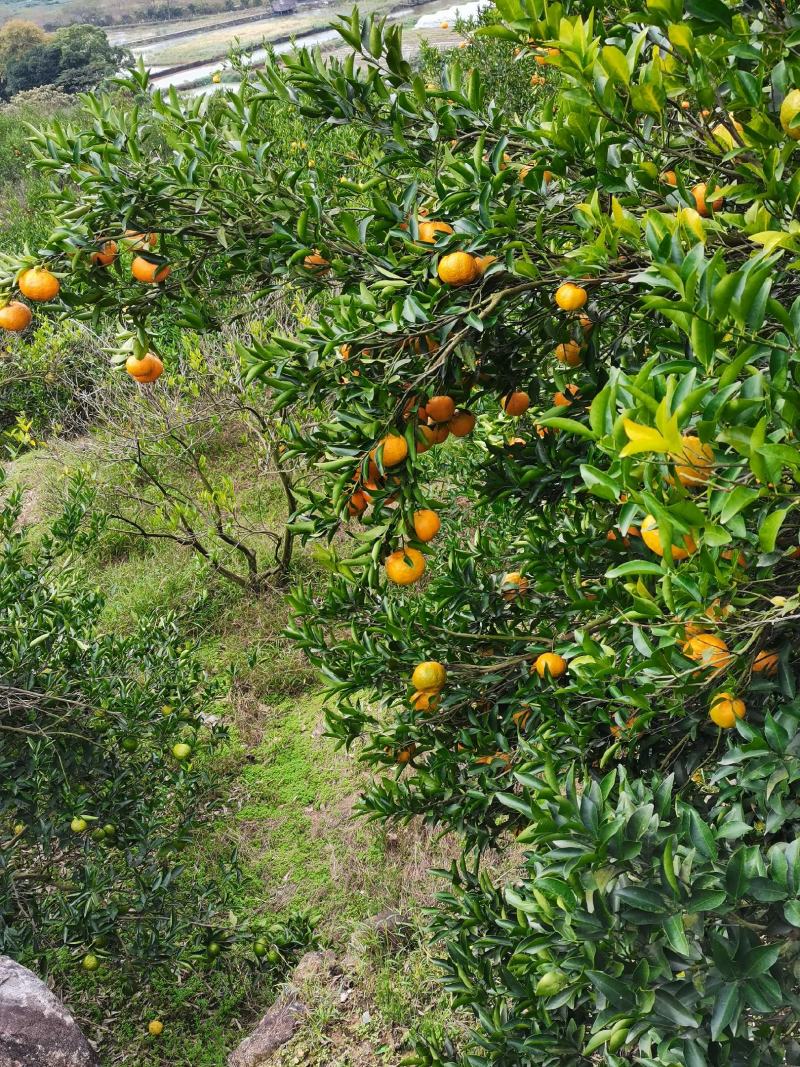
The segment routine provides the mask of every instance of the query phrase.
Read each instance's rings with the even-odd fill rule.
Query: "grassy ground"
[[[449,863],[447,846],[435,846],[415,828],[393,832],[353,819],[353,809],[366,776],[353,756],[336,751],[324,734],[322,698],[315,676],[281,635],[287,616],[284,594],[278,590],[255,600],[208,574],[181,547],[169,542],[143,542],[115,533],[86,562],[87,572],[108,598],[104,618],[109,628],[124,628],[145,610],[181,610],[188,635],[199,637],[209,670],[235,669],[227,713],[234,739],[219,768],[226,799],[223,812],[195,843],[191,862],[209,871],[235,846],[244,875],[233,903],[235,913],[282,919],[307,908],[316,912],[318,941],[343,961],[340,975],[305,989],[311,1013],[296,1037],[273,1062],[348,1067],[397,1063],[413,1031],[435,1036],[453,1025],[451,1014],[440,1002],[430,952],[424,941],[422,911],[436,890],[426,868]],[[149,1067],[218,1067],[276,994],[275,976],[259,970],[245,954],[225,961],[215,971],[195,970],[183,975],[157,973],[130,999],[112,969],[76,979],[68,958],[54,976],[79,1020],[100,1044],[104,1064]],[[25,503],[24,521],[35,524],[49,511],[63,464],[86,463],[90,451],[85,440],[50,459],[45,452],[30,452],[14,463],[13,478],[31,487]],[[263,519],[266,498],[277,523],[279,497],[255,482],[250,456],[232,449],[225,456],[224,469],[238,472],[236,495]],[[388,941],[370,933],[364,922],[387,908],[407,916],[400,935]],[[147,1036],[146,1021],[157,1016],[166,1026],[159,1040]],[[296,571],[313,580],[313,564],[301,554]]]

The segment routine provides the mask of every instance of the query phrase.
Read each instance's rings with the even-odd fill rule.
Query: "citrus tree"
[[[499,0],[500,21],[476,30],[549,73],[518,115],[498,107],[479,70],[451,62],[438,84],[426,83],[403,56],[399,28],[353,16],[339,27],[353,55],[341,62],[303,51],[250,77],[215,104],[152,97],[161,150],[140,154],[130,118],[97,100],[93,131],[75,138],[60,130],[41,140],[42,165],[68,186],[62,224],[47,254],[48,270],[69,272],[63,302],[77,313],[124,314],[143,358],[163,316],[211,326],[221,298],[269,284],[307,290],[316,312],[291,336],[276,331],[241,353],[286,420],[287,452],[312,465],[293,529],[329,543],[330,586],[296,591],[293,635],[324,674],[331,691],[330,730],[344,743],[363,741],[363,755],[379,772],[362,805],[371,818],[422,818],[462,834],[469,855],[453,869],[436,923],[447,989],[477,1018],[473,1050],[419,1049],[416,1062],[480,1064],[781,1064],[796,1054],[800,888],[796,678],[798,638],[800,301],[795,283],[800,124],[800,18],[784,3],[664,0],[616,5]],[[312,162],[270,150],[267,117],[280,101],[324,136],[340,126],[356,141],[324,175]],[[511,884],[494,884],[480,869],[480,850],[516,840],[522,866]],[[129,227],[158,234],[130,265],[119,244]]]
[[[214,808],[215,778],[210,760],[226,736],[221,722],[206,717],[221,689],[206,676],[193,646],[182,638],[172,618],[145,618],[125,637],[103,634],[98,625],[103,598],[87,586],[74,560],[91,545],[101,521],[91,513],[93,491],[83,478],[77,476],[69,485],[62,513],[36,545],[20,523],[21,490],[10,490],[0,516],[0,630],[4,657],[0,669],[0,757],[4,786],[0,800],[0,947],[18,957],[45,954],[66,945],[76,964],[92,972],[107,963],[135,970],[181,959],[187,967],[207,957],[212,941],[230,938],[227,899],[237,880],[234,866],[212,887],[196,877],[186,886],[182,853],[193,833]]]

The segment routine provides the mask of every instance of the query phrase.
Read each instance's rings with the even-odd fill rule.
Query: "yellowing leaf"
[[[767,252],[770,252],[777,248],[789,249],[791,250],[797,248],[796,242],[791,234],[781,231],[762,231],[762,232],[750,235],[749,240],[764,247]]]
[[[677,23],[669,26],[668,31],[669,40],[677,50],[690,54],[694,51],[693,40],[693,35],[689,26],[684,23]]]
[[[679,223],[702,243],[705,243],[707,235],[706,231],[702,218],[695,209],[688,207],[683,207],[678,210],[677,215]]]
[[[620,456],[624,457],[643,452],[653,452],[665,454],[670,451],[670,444],[660,431],[654,428],[636,423],[629,419],[623,419],[623,426],[630,442],[621,449]]]
[[[601,54],[601,61],[604,68],[609,75],[613,80],[621,82],[627,85],[630,80],[630,74],[627,61],[623,52],[619,48],[609,45],[603,47]]]

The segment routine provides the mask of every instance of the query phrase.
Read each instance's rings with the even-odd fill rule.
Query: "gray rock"
[[[31,972],[6,956],[0,956],[0,1067],[99,1067],[100,1061],[70,1013],[44,983]]]
[[[303,1018],[307,1013],[307,1007],[292,993],[287,993],[278,999],[261,1020],[253,1033],[242,1041],[238,1047],[230,1054],[227,1060],[228,1067],[260,1067],[267,1063],[272,1053],[291,1039]]]
[[[290,980],[291,986],[296,986],[327,981],[335,973],[337,966],[337,958],[335,953],[329,950],[307,952],[300,959],[293,970]]]

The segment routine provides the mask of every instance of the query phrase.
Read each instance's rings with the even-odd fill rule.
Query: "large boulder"
[[[99,1067],[100,1061],[73,1018],[61,1002],[36,975],[10,958],[0,955],[0,1067]]]

